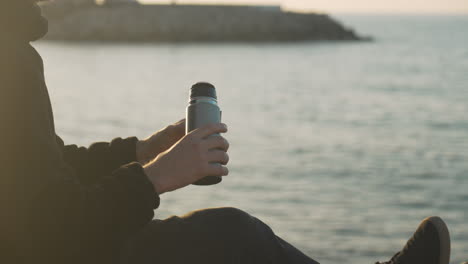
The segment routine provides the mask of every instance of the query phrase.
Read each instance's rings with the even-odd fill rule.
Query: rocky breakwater
[[[44,15],[49,18],[50,28],[47,38],[51,40],[80,41],[139,41],[146,42],[150,41],[169,42],[218,42],[227,41],[231,42],[266,41],[340,40],[363,40],[355,32],[324,14],[284,12],[280,7],[258,6],[227,6],[205,5],[143,5],[135,3],[99,5],[92,4],[82,5],[61,5],[57,3],[43,6]]]

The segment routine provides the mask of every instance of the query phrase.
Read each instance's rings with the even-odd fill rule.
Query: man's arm
[[[161,153],[167,150],[181,139],[185,134],[185,118],[173,124],[169,125],[158,131],[144,140],[139,140],[135,137],[125,138],[127,139],[117,138],[108,143],[104,142],[95,143],[87,148],[74,145],[65,145],[62,139],[57,136],[57,142],[62,150],[65,162],[74,168],[77,172],[81,182],[85,184],[95,184],[101,180],[100,176],[105,175],[123,165],[133,162],[138,162],[143,165],[145,165],[154,159]]]
[[[57,136],[57,142],[63,153],[64,161],[75,170],[80,181],[85,184],[94,184],[102,180],[102,176],[107,175],[118,168],[129,163],[138,161],[136,155],[136,146],[138,139],[134,137],[124,139],[120,138],[116,138],[109,143],[107,142],[97,142],[88,147],[79,147],[76,145],[65,145],[62,139]]]

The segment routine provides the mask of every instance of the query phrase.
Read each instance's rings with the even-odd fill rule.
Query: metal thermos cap
[[[201,97],[211,97],[215,99],[217,99],[216,91],[215,87],[211,84],[206,82],[201,82],[194,84],[191,88],[190,98]]]

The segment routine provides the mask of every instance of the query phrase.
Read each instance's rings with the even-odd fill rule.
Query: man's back
[[[19,249],[10,244],[24,244],[28,235],[27,226],[29,207],[33,193],[39,186],[35,181],[40,180],[40,177],[27,177],[31,175],[40,176],[41,170],[46,170],[50,163],[59,159],[59,152],[54,137],[54,128],[50,104],[43,76],[42,60],[35,50],[28,44],[28,39],[32,39],[44,30],[37,28],[40,32],[32,33],[26,29],[28,25],[40,21],[37,17],[22,17],[23,13],[30,13],[20,1],[7,1],[1,9],[0,27],[2,31],[0,46],[0,72],[1,80],[0,115],[2,127],[1,132],[1,144],[0,157],[1,207],[4,214],[1,219],[2,241],[9,244],[10,254]]]
[[[2,146],[0,152],[1,209],[4,215],[1,220],[2,239],[11,254],[25,257],[29,255],[39,255],[49,243],[42,243],[54,237],[53,231],[50,227],[55,217],[53,211],[60,209],[56,206],[66,207],[65,201],[61,203],[48,201],[54,196],[50,190],[54,183],[54,175],[58,172],[57,168],[62,162],[61,152],[56,140],[52,112],[46,86],[44,81],[42,60],[35,50],[29,44],[24,31],[17,34],[12,32],[2,37],[0,52],[1,108],[0,116],[2,125],[1,136]],[[2,9],[2,12],[16,13],[16,17],[20,17],[22,9],[18,6],[11,5],[9,9]],[[21,25],[16,28],[17,23],[9,21],[9,30],[22,30],[23,22],[17,22]]]

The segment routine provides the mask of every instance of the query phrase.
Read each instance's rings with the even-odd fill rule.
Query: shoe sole
[[[422,221],[425,222],[427,221],[433,224],[437,231],[439,236],[440,241],[439,249],[440,247],[440,255],[439,264],[449,264],[450,256],[450,251],[451,247],[450,242],[450,237],[449,232],[447,226],[443,220],[439,217],[437,216],[433,216],[427,218]]]

